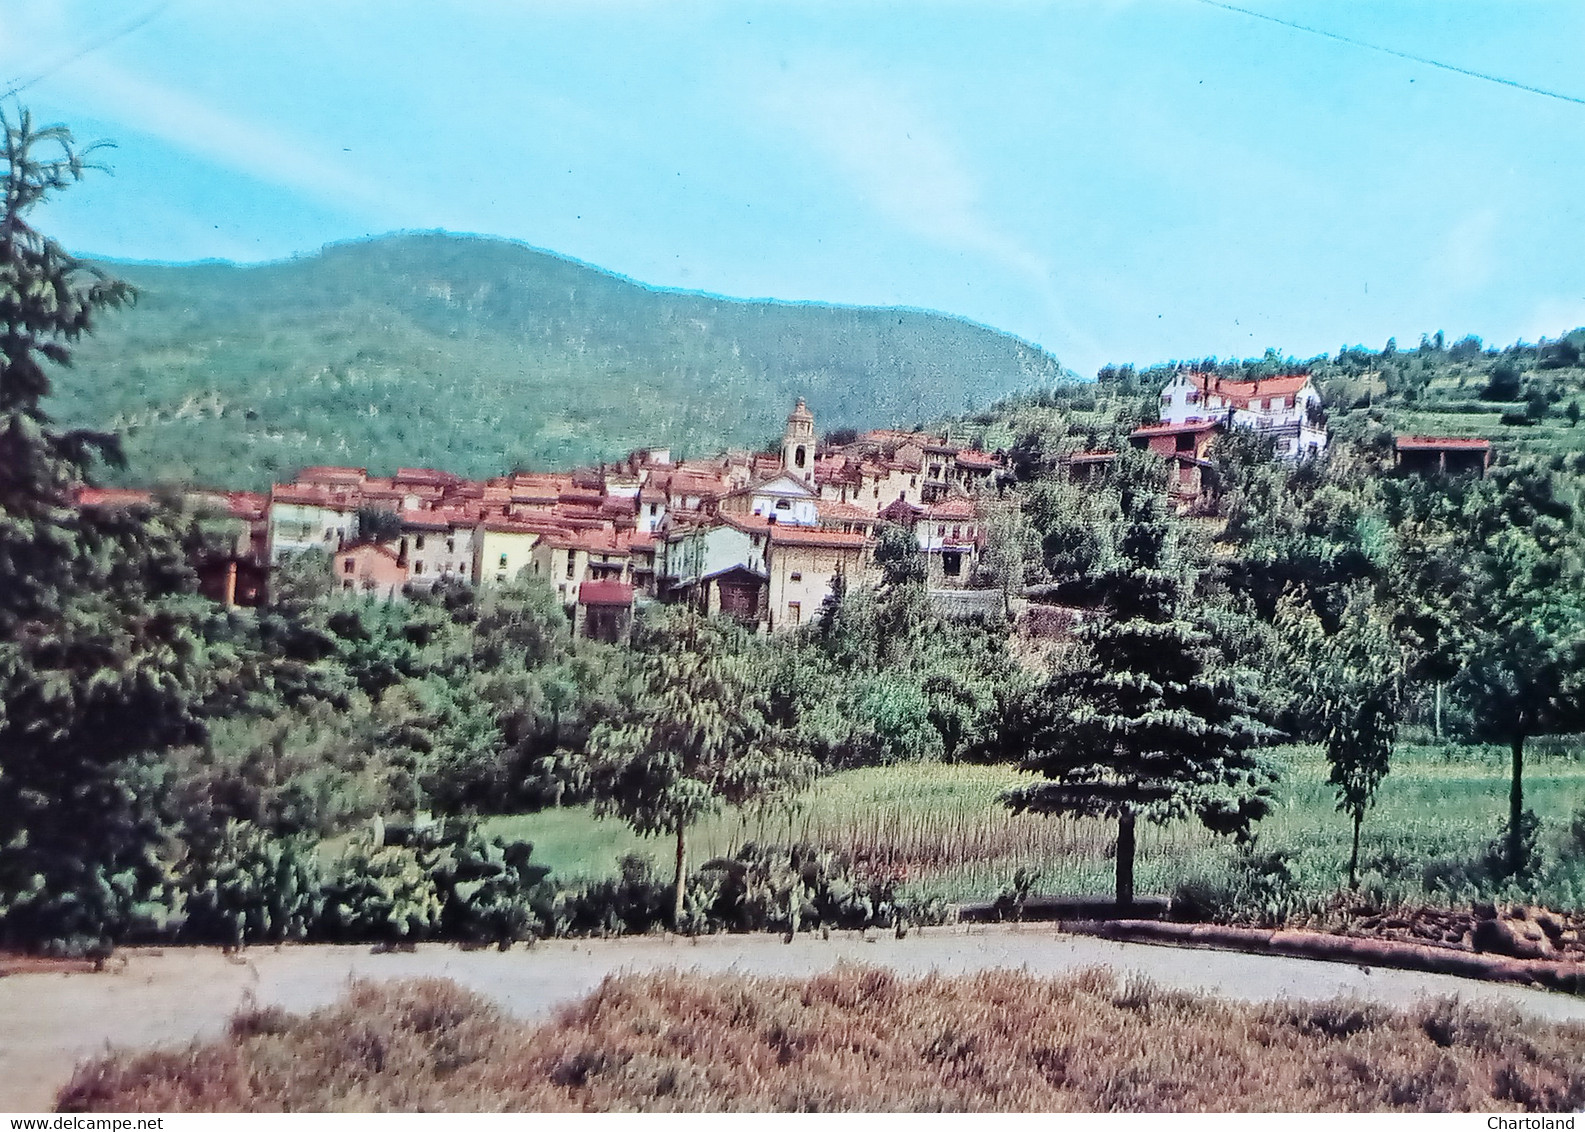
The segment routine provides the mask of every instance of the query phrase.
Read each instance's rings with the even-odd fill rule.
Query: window
[[[498,568],[505,570],[508,565],[508,555],[504,553],[499,556]]]
[[[414,567],[413,572],[415,576],[424,574],[424,565],[422,560],[416,560],[414,563]]]
[[[952,537],[953,541],[959,541],[961,538],[961,526],[954,526],[952,530]]]
[[[917,479],[919,478],[915,475],[910,477],[910,487],[917,487]]]
[[[652,502],[649,506],[649,513],[652,517],[658,514],[658,505]]]
[[[1192,390],[1186,394],[1186,403],[1191,405],[1200,403],[1200,393]]]
[[[347,579],[343,581],[342,589],[346,591],[351,591],[353,588],[353,580]]]
[[[1193,433],[1187,432],[1177,433],[1175,440],[1175,450],[1178,452],[1192,452],[1194,449],[1194,444],[1195,438]]]
[[[961,575],[962,557],[960,552],[944,552],[942,556],[942,563],[943,573],[949,577],[957,577]]]
[[[775,509],[779,511],[791,509],[791,504],[789,500],[783,499],[778,499],[775,504]]]
[[[334,528],[330,527],[326,527],[324,534],[324,540],[328,542],[334,537]]]
[[[575,572],[576,556],[575,552],[570,551],[567,553],[566,566],[566,578],[571,579],[575,577]]]
[[[789,580],[792,582],[802,582],[802,577],[801,572],[792,572],[789,576]]]
[[[796,626],[800,623],[801,611],[801,606],[799,602],[790,602],[788,605],[788,615],[790,623]]]
[[[350,557],[344,560],[344,573],[349,574],[353,573],[355,568],[355,560]]]
[[[499,571],[496,575],[496,581],[503,584],[506,580],[506,573],[503,571]]]
[[[446,541],[446,550],[448,554],[455,552],[455,541],[454,537],[448,537]]]
[[[799,446],[795,449],[794,456],[794,462],[796,467],[801,469],[805,467],[806,463],[806,451],[803,446]]]

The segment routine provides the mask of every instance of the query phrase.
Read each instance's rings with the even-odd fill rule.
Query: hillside
[[[551,254],[501,240],[424,233],[332,246],[311,257],[260,266],[107,264],[108,269],[140,288],[138,305],[107,317],[80,349],[74,369],[58,376],[54,413],[65,423],[120,429],[132,464],[122,477],[137,482],[189,480],[219,486],[261,486],[308,463],[351,463],[386,472],[400,465],[430,464],[474,476],[524,467],[559,467],[614,457],[638,445],[669,445],[689,454],[759,444],[778,435],[795,396],[807,396],[822,429],[907,424],[978,407],[1010,393],[1048,387],[1065,373],[1054,357],[1016,338],[963,320],[912,310],[743,301],[652,288]]]
[[[1482,437],[1492,440],[1498,458],[1572,456],[1585,450],[1585,327],[1552,339],[1489,348],[1473,335],[1448,345],[1440,332],[1412,349],[1399,350],[1393,342],[1378,352],[1357,346],[1307,359],[1280,356],[1275,350],[1250,359],[1186,359],[1188,363],[1238,381],[1295,372],[1311,373],[1322,393],[1332,433],[1362,438],[1395,434]],[[1064,383],[1038,393],[1015,395],[989,407],[949,417],[940,424],[979,436],[988,447],[1010,447],[1020,442],[1048,455],[1097,446],[1116,447],[1129,429],[1157,418],[1159,390],[1171,378],[1176,362],[1135,369],[1134,365],[1103,366],[1097,381]]]

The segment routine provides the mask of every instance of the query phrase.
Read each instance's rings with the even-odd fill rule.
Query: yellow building
[[[861,534],[817,528],[772,526],[767,529],[769,586],[768,619],[771,632],[790,630],[818,615],[839,576],[848,587],[873,585],[879,576],[873,562],[873,541]]]
[[[475,537],[475,561],[474,576],[479,585],[501,584],[515,579],[520,572],[532,565],[534,550],[544,536],[544,527],[497,518],[480,524]]]

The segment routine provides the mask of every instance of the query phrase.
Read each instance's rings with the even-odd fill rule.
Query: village
[[[822,446],[812,412],[801,397],[789,415],[779,451],[674,460],[668,448],[639,449],[618,462],[564,472],[519,472],[479,482],[429,468],[401,468],[387,477],[357,467],[311,466],[265,493],[192,491],[184,501],[230,518],[233,533],[224,547],[207,546],[194,561],[204,594],[227,605],[254,606],[265,602],[271,570],[305,551],[326,556],[335,592],[390,600],[451,582],[495,586],[527,574],[552,583],[578,635],[614,642],[625,636],[636,608],[649,602],[684,603],[764,632],[785,632],[806,623],[834,592],[878,582],[877,531],[889,523],[913,533],[936,607],[950,615],[996,612],[1003,600],[979,569],[988,534],[983,500],[1009,472],[1005,452],[987,452],[939,432],[878,429]],[[1205,496],[1211,443],[1226,428],[1244,428],[1270,440],[1275,459],[1298,460],[1319,456],[1328,443],[1321,396],[1307,374],[1238,382],[1184,368],[1160,393],[1160,421],[1131,430],[1129,442],[1169,463],[1169,490],[1181,511]],[[1492,457],[1487,440],[1402,436],[1395,441],[1398,464],[1412,473],[1484,472]],[[1059,459],[1060,474],[1080,484],[1105,475],[1117,451],[1097,449],[1068,453]],[[155,494],[147,490],[82,488],[79,506],[104,508],[149,503]]]

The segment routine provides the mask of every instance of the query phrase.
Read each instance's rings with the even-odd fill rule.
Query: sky
[[[1417,344],[1421,333],[1477,334],[1493,345],[1556,336],[1585,322],[1585,6],[1576,1],[1092,0],[1085,2],[525,0],[2,0],[0,70],[0,109],[70,126],[80,141],[113,140],[108,167],[47,205],[34,220],[78,254],[170,262],[217,258],[251,263],[311,253],[328,243],[407,229],[504,236],[658,285],[742,297],[921,307],[967,317],[1038,343],[1082,375],[1109,363],[1258,355],[1271,348],[1303,358],[1349,345]]]

